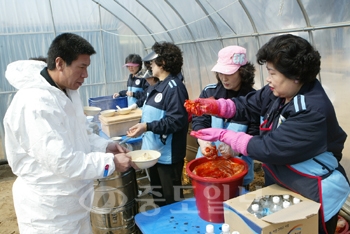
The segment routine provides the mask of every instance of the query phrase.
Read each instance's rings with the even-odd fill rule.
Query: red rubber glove
[[[187,99],[184,105],[188,113],[200,116],[204,114],[213,115],[226,118],[231,118],[235,115],[236,111],[236,107],[234,102],[230,99],[220,99],[216,100],[213,98],[199,98],[192,101]]]
[[[227,144],[230,145],[233,150],[244,155],[248,155],[247,148],[247,146],[250,140],[253,136],[247,134],[242,132],[236,132],[224,129],[212,128],[206,128],[208,129],[203,129],[196,131],[191,131],[190,135],[202,140],[211,141],[213,142],[218,140]]]

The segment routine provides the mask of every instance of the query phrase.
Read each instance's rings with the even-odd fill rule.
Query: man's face
[[[88,73],[87,69],[90,64],[90,55],[84,54],[80,54],[77,59],[72,62],[70,66],[68,66],[64,61],[61,68],[60,77],[60,84],[65,86],[61,88],[67,88],[72,90],[76,90],[84,83],[84,79],[88,77]]]

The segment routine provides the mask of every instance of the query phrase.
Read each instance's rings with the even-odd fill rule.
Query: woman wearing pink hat
[[[144,91],[148,86],[148,84],[145,79],[141,77],[137,77],[137,75],[140,71],[142,68],[142,61],[141,57],[137,54],[130,54],[126,57],[124,67],[127,67],[130,73],[127,83],[127,90],[123,90],[117,93],[113,93],[113,98],[116,98],[120,96],[123,97],[127,96],[128,102],[128,106],[132,105],[132,104],[136,103],[136,101],[142,97],[143,97]]]
[[[277,184],[302,195],[321,204],[319,211],[319,234],[329,234],[335,232],[339,212],[350,194],[350,185],[345,171],[340,162],[342,158],[342,152],[347,135],[339,125],[333,105],[330,100],[317,77],[321,69],[321,57],[318,51],[304,38],[290,34],[286,34],[273,37],[257,51],[257,62],[261,65],[265,65],[268,73],[266,80],[267,84],[262,88],[245,96],[231,99],[195,99],[196,113],[222,116],[239,120],[246,120],[253,119],[261,121],[260,134],[255,136],[241,132],[230,131],[226,129],[212,128],[205,129],[190,133],[203,140],[215,141],[219,140],[228,144],[236,151],[253,158],[263,163],[265,185]]]
[[[217,83],[207,85],[201,93],[200,98],[212,98],[217,99],[222,98],[227,99],[240,96],[244,96],[251,91],[253,91],[255,69],[253,64],[249,63],[246,58],[246,49],[239,46],[227,46],[219,51],[217,64],[211,69],[216,73]],[[208,115],[197,116],[193,114],[192,123],[192,129],[196,131],[207,128],[218,128],[234,130],[235,131],[246,132],[252,135],[258,135],[258,123],[254,124],[246,121],[231,121],[231,119]],[[254,180],[254,173],[253,160],[249,157],[242,157],[237,153],[236,153],[226,144],[217,140],[214,144],[215,144],[222,156],[227,157],[235,156],[240,157],[247,162],[249,169],[248,174],[244,177],[243,184],[248,190],[249,184]],[[206,155],[205,148],[213,144],[209,141],[198,139],[199,147],[196,158],[201,157]]]

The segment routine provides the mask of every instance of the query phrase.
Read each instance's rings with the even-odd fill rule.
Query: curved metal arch
[[[254,35],[257,44],[257,48],[260,48],[261,45],[258,34],[258,30],[257,29],[254,21],[249,11],[246,6],[243,2],[242,0],[238,0],[243,9],[247,16],[252,26],[255,36]],[[264,84],[264,80],[262,67],[260,64],[259,68],[260,74],[260,81],[262,85]]]
[[[52,24],[53,28],[55,37],[57,36],[56,27],[55,28],[55,23],[53,15],[52,4],[51,0],[49,2],[51,17],[52,22],[53,26]]]
[[[165,26],[164,25],[155,14],[150,11],[149,10],[149,9],[144,6],[141,2],[138,1],[140,0],[136,0],[136,2],[138,2],[148,13],[149,11],[149,15],[150,13],[163,28],[165,32],[166,31],[168,35],[171,39],[174,44],[174,40],[172,36]]]
[[[202,10],[206,15],[212,24],[216,31],[218,36],[219,37],[221,42],[222,42],[221,36],[222,37],[219,30],[217,26],[210,15],[204,7],[200,1],[201,0],[195,0],[199,6],[200,6]],[[210,3],[209,5],[211,6]]]
[[[305,8],[302,2],[300,1],[302,0],[297,0],[298,6],[299,6],[305,20],[306,24],[308,28],[311,27],[310,19],[309,18]],[[311,30],[309,31],[308,32],[310,41],[313,46],[314,44],[314,40],[313,35]]]
[[[91,0],[94,2],[100,7],[104,9],[118,19],[122,22],[129,27],[129,28],[139,40],[140,40],[144,47],[146,47],[145,43],[143,41],[139,35],[134,31],[132,27],[131,27],[127,24],[121,19],[113,13],[99,3],[98,0]]]
[[[105,52],[104,46],[101,47],[102,53],[103,63],[104,67],[103,71],[104,75],[104,85],[108,84],[107,83],[106,65]],[[100,28],[102,29],[101,11],[101,7],[100,6],[98,7],[99,13],[99,20]],[[100,29],[100,34],[102,43],[104,44],[104,38],[102,34],[102,32]]]
[[[226,26],[230,28],[233,33],[237,35],[237,33],[235,31],[226,21],[220,14],[217,14],[222,20],[226,25]],[[208,5],[210,5],[215,12],[217,10],[208,2],[207,1]]]
[[[121,4],[116,0],[113,1],[125,10],[125,11],[129,13],[129,14],[134,16],[134,20],[135,19],[144,27],[147,32],[148,30],[148,32],[153,39],[155,40],[155,39],[151,32],[145,24],[136,17],[133,15],[135,14],[133,14]]]
[[[165,1],[169,6],[175,13],[180,19],[186,27],[190,34],[193,42],[195,46],[196,50],[196,55],[198,58],[198,49],[197,44],[195,40],[191,30],[189,28],[187,24],[180,14],[179,13],[168,1],[169,0],[165,0]],[[199,88],[202,89],[203,83],[202,85],[202,81],[203,80],[199,79]],[[197,66],[197,67],[201,67],[200,66],[198,59],[196,60]]]
[[[191,30],[189,28],[187,24],[183,18],[179,13],[173,6],[174,5],[172,5],[167,1],[169,0],[164,0],[175,13],[180,19],[186,27],[188,30],[190,34],[193,41],[195,41],[194,37]]]
[[[305,20],[306,24],[308,28],[311,27],[310,19],[309,18],[305,8],[302,2],[300,1],[302,0],[297,0],[298,6],[299,6]],[[315,45],[313,34],[311,30],[306,31],[308,32],[310,43],[313,45]],[[319,80],[322,84],[320,72],[318,75],[319,79]]]

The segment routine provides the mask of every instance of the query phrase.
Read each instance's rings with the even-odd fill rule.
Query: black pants
[[[324,234],[334,234],[336,229],[338,218],[338,214],[335,215],[329,220],[325,223],[326,225],[327,233]],[[319,232],[321,233],[323,234],[323,232]]]
[[[151,182],[150,182],[152,189],[152,194],[155,204],[159,206],[163,206],[169,204],[171,204],[177,201],[183,200],[184,196],[183,197],[182,180],[182,172],[184,164],[184,160],[180,160],[182,161],[169,165],[163,164],[158,163],[149,169]]]

